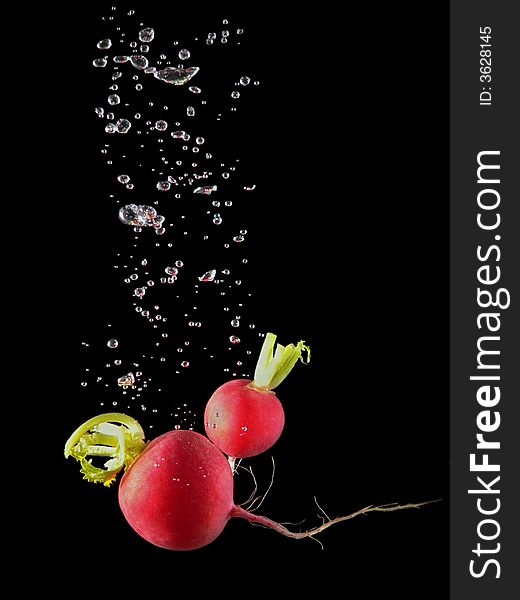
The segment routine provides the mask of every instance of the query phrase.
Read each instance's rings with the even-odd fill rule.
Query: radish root
[[[231,517],[243,518],[253,524],[263,525],[265,527],[270,528],[287,537],[294,539],[312,538],[326,529],[336,524],[370,512],[389,512],[411,508],[418,508],[428,504],[440,501],[441,500],[434,500],[425,502],[404,504],[392,503],[376,506],[370,505],[353,513],[348,515],[330,519],[319,526],[309,530],[301,532],[294,532],[289,530],[281,524],[263,516],[254,514],[236,505],[231,512]]]

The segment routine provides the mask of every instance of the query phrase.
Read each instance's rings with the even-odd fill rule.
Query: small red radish
[[[288,537],[299,539],[313,536],[334,524],[371,511],[390,511],[420,506],[427,503],[401,505],[393,504],[366,508],[349,515],[326,521],[320,526],[304,532],[291,532],[282,525],[266,517],[254,514],[233,503],[233,476],[228,461],[220,450],[205,437],[192,431],[174,430],[162,435],[145,446],[143,430],[134,419],[119,413],[109,413],[95,417],[76,430],[65,446],[65,456],[72,456],[80,461],[85,479],[110,485],[115,479],[117,472],[125,467],[126,471],[119,484],[119,504],[124,516],[132,528],[143,538],[154,545],[171,550],[193,550],[207,545],[220,535],[229,519],[235,517],[264,525]],[[88,456],[109,457],[104,469],[93,465]]]
[[[204,419],[206,433],[213,443],[232,458],[244,458],[258,455],[273,446],[280,436],[284,427],[285,417],[282,405],[273,391],[287,376],[294,367],[298,360],[308,363],[310,359],[310,349],[303,341],[285,347],[278,344],[273,356],[273,350],[276,340],[276,335],[267,332],[255,370],[254,380],[240,379],[229,381],[218,388],[213,394],[206,405]],[[305,362],[301,356],[304,350],[308,354]]]

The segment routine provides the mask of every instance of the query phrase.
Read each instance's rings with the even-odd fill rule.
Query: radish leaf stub
[[[255,370],[253,386],[267,391],[275,388],[284,380],[294,367],[299,360],[306,365],[310,362],[311,354],[310,347],[303,341],[299,341],[296,345],[290,344],[284,347],[280,344],[276,344],[276,349],[274,350],[277,337],[274,333],[267,333],[260,354]],[[301,354],[305,351],[306,355],[305,359]]]
[[[127,468],[143,450],[145,446],[144,433],[138,422],[134,419],[121,413],[105,413],[92,418],[77,428],[66,442],[64,452],[66,458],[71,456],[81,464],[81,472],[88,482],[101,483],[109,487],[115,480],[117,473],[123,468]],[[102,469],[93,465],[91,459],[96,456],[109,458]]]

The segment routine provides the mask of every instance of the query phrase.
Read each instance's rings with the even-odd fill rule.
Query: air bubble
[[[143,42],[148,43],[154,40],[154,33],[155,33],[153,28],[145,28],[140,31],[139,32],[138,36],[140,41]]]
[[[142,70],[147,68],[149,64],[148,60],[145,56],[141,55],[131,55],[130,60],[131,64],[136,68]]]
[[[212,185],[210,186],[204,186],[198,187],[193,190],[193,193],[200,194],[209,195],[213,192],[218,190],[216,185]]]
[[[135,383],[135,378],[132,372],[130,372],[118,378],[117,382],[118,386],[126,388],[126,387],[133,386]]]
[[[131,126],[132,126],[130,121],[126,119],[119,119],[116,124],[116,126],[118,133],[125,134],[130,130]]]
[[[190,67],[186,69],[168,67],[164,69],[155,71],[153,74],[156,78],[164,82],[174,85],[183,85],[199,72],[199,67]]]
[[[213,269],[206,272],[202,275],[198,277],[199,281],[204,282],[213,282],[216,276],[216,271],[217,270]]]

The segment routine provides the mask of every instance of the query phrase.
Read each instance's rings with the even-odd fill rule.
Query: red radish
[[[278,344],[273,356],[273,350],[276,340],[276,335],[267,333],[256,367],[254,380],[240,379],[229,381],[218,388],[213,394],[206,405],[204,417],[206,435],[224,452],[232,458],[244,458],[258,455],[273,446],[280,436],[284,427],[285,417],[282,405],[273,391],[288,375],[299,359],[303,362],[302,351],[307,351],[307,364],[310,359],[310,348],[302,341],[295,345],[291,344],[285,347]]]
[[[87,480],[109,485],[125,464],[127,469],[119,485],[119,504],[128,523],[141,537],[155,545],[172,550],[192,550],[209,544],[221,533],[230,518],[235,517],[262,524],[288,537],[299,539],[313,536],[334,524],[371,511],[390,511],[419,506],[423,504],[391,505],[368,507],[350,515],[327,521],[320,526],[305,532],[291,532],[279,523],[236,506],[233,501],[233,475],[227,460],[220,450],[205,437],[192,431],[174,430],[160,436],[145,446],[142,429],[134,419],[119,413],[110,413],[95,417],[76,430],[66,444],[65,455],[72,456],[81,462],[83,474]],[[93,466],[87,456],[100,456],[111,457],[104,469]]]
[[[212,542],[224,529],[233,507],[233,476],[227,458],[205,437],[192,431],[174,430],[153,440],[123,476],[119,486],[119,503],[126,520],[139,535],[153,544],[167,549],[182,550],[196,549]]]

